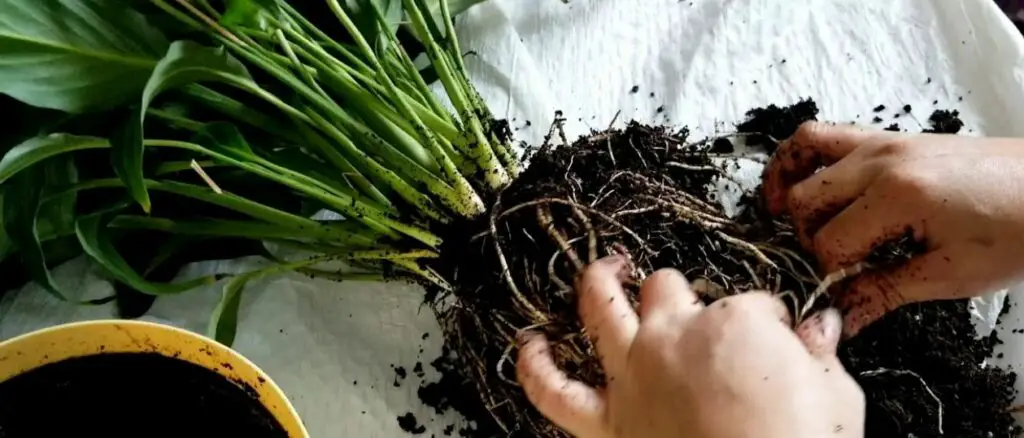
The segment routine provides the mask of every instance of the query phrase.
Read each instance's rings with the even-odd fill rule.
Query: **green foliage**
[[[411,276],[447,288],[447,283],[419,260],[435,256],[442,240],[430,231],[437,224],[483,212],[480,191],[501,190],[517,170],[501,160],[502,147],[486,131],[489,113],[467,79],[450,17],[479,1],[457,0],[443,4],[435,0],[331,0],[299,5],[279,0],[8,0],[0,11],[0,92],[21,103],[10,105],[0,95],[0,115],[19,127],[0,134],[0,201],[3,215],[0,235],[0,273],[19,268],[55,296],[63,296],[47,268],[82,251],[113,279],[122,316],[140,316],[157,296],[178,293],[217,281],[214,276],[171,282],[182,263],[217,256],[263,255],[272,263],[265,268],[238,275],[226,282],[220,303],[210,321],[209,334],[227,344],[234,340],[245,283],[265,276],[295,271],[335,278],[381,279],[385,274]],[[311,258],[295,262],[276,260],[264,253],[264,241],[315,253]],[[366,270],[352,275],[313,269],[314,264],[339,257]],[[426,83],[423,66],[441,80],[455,111],[450,113]],[[309,218],[310,207],[329,209],[342,218],[322,222]],[[411,59],[426,48],[429,66],[415,65]],[[164,35],[186,38],[170,44]],[[407,37],[412,28],[420,44]]]
[[[43,178],[41,169],[33,166],[26,171],[18,173],[9,183],[4,185],[3,200],[3,229],[15,249],[19,252],[33,280],[50,293],[62,300],[66,300],[64,294],[59,290],[46,265],[46,261],[37,231],[36,218],[38,212],[42,187],[40,183]]]
[[[206,276],[177,283],[156,283],[148,281],[127,263],[114,246],[107,224],[113,216],[115,212],[99,212],[80,217],[75,224],[76,234],[85,252],[110,275],[115,279],[126,284],[139,292],[152,295],[166,295],[180,293],[204,285],[212,283],[216,280],[214,276]]]
[[[112,138],[113,150],[111,156],[115,171],[126,183],[132,197],[148,213],[151,207],[148,193],[145,187],[143,169],[143,127],[145,116],[150,105],[159,94],[166,90],[201,81],[222,81],[240,78],[248,79],[249,75],[244,65],[226,53],[224,49],[211,49],[189,41],[177,41],[172,44],[166,54],[155,67],[144,88],[139,109]]]
[[[0,64],[0,92],[34,106],[73,112],[80,112],[117,106],[138,96],[145,83],[145,79],[167,47],[167,41],[137,12],[116,1],[80,0],[7,0],[0,9],[0,52],[3,60]]]

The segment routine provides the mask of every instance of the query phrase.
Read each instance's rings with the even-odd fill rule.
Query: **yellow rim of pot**
[[[70,358],[105,353],[155,353],[184,360],[202,366],[236,382],[244,382],[255,390],[261,402],[278,421],[290,437],[307,438],[308,434],[293,407],[278,386],[252,362],[229,348],[213,340],[185,330],[166,325],[140,321],[114,320],[101,320],[72,323],[43,329],[0,342],[0,382],[40,366]]]

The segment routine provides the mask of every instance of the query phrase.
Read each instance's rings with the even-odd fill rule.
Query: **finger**
[[[828,222],[864,194],[879,173],[879,167],[850,156],[794,185],[790,189],[786,202],[799,238],[806,249],[814,251],[813,236]]]
[[[766,167],[763,188],[769,210],[777,215],[787,211],[786,204],[789,188],[813,174],[818,168],[838,161],[858,147],[860,143],[873,136],[872,132],[846,125],[832,125],[815,122],[807,122],[802,125],[791,138],[781,143]]]
[[[776,319],[788,328],[792,325],[792,318],[786,305],[778,297],[767,292],[759,291],[750,292],[734,295],[718,300],[709,307],[709,309],[721,309],[726,310],[731,309],[740,313],[730,313],[730,315],[744,317],[748,317],[751,315],[765,315],[772,319]]]
[[[692,291],[689,284],[680,272],[674,269],[661,269],[648,276],[641,285],[640,296],[639,316],[643,322],[662,317],[689,320],[703,309],[703,304],[697,294]]]
[[[605,408],[605,400],[598,391],[578,381],[570,379],[555,363],[550,350],[550,344],[542,334],[528,334],[523,336],[523,341],[519,351],[516,366],[517,378],[527,397],[540,413],[557,425],[575,436],[596,436],[593,431],[599,431]]]
[[[865,259],[881,245],[902,237],[909,231],[913,233],[914,241],[924,241],[926,233],[924,217],[929,213],[906,205],[896,205],[891,200],[878,195],[885,188],[872,188],[825,224],[814,234],[811,245],[819,262],[826,272],[834,272],[842,268],[849,267]]]
[[[587,267],[579,278],[577,286],[580,318],[591,340],[595,345],[606,373],[615,376],[624,364],[632,341],[638,331],[639,323],[638,317],[626,295],[622,285],[623,280],[628,277],[628,262],[624,257],[616,256],[601,259]]]
[[[841,337],[843,325],[843,318],[837,309],[830,308],[821,311],[813,315],[799,325],[795,331],[811,355],[820,360],[831,361],[835,359],[838,343]]]
[[[866,272],[854,278],[847,287],[836,294],[838,307],[844,312],[844,322],[843,335],[848,337],[853,336],[866,326],[888,313],[905,304],[943,298],[958,298],[970,294],[973,290],[965,290],[962,281],[956,278],[957,274],[950,264],[950,252],[944,249],[937,249],[925,254],[919,255],[898,266]]]

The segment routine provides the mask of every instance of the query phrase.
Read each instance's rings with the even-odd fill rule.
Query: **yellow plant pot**
[[[237,382],[244,382],[255,390],[259,400],[280,424],[290,437],[307,438],[308,434],[291,404],[277,385],[253,363],[229,348],[215,341],[191,332],[170,326],[140,321],[114,320],[100,320],[67,324],[44,329],[16,337],[0,343],[0,382],[41,366],[67,359],[104,353],[154,353],[191,362]]]

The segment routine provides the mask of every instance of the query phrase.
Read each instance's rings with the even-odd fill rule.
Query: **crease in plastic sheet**
[[[796,3],[784,0],[551,0],[497,0],[475,6],[460,21],[462,45],[473,80],[497,116],[508,118],[520,140],[539,145],[557,109],[564,111],[570,138],[631,120],[690,128],[697,137],[729,132],[747,109],[772,103],[787,104],[809,96],[819,103],[822,119],[870,124],[871,108],[883,104],[894,109],[910,103],[914,111],[893,121],[911,131],[921,130],[934,107],[959,109],[972,135],[1024,136],[1024,67],[1024,43],[1014,27],[989,0],[815,0]],[[422,436],[442,435],[446,426],[460,422],[454,413],[436,414],[417,400],[419,383],[437,378],[428,363],[440,354],[441,334],[430,310],[423,306],[419,288],[396,283],[331,282],[294,275],[260,280],[247,287],[240,312],[240,331],[234,347],[269,373],[291,398],[313,437],[406,437],[395,418],[411,412],[426,430]],[[6,295],[0,303],[0,339],[68,321],[115,317],[114,306],[74,306],[58,302],[35,285]],[[220,284],[190,293],[159,299],[146,318],[202,332],[220,294]],[[56,268],[57,281],[84,296],[100,297],[112,290],[83,259]],[[990,363],[1021,370],[1024,360],[1023,340],[1012,331],[1024,327],[1020,306],[1013,306],[997,331],[1006,342]],[[257,265],[253,259],[192,264],[180,275],[184,278],[207,272],[242,272]],[[983,333],[991,329],[1003,302],[998,294],[975,301],[976,318]],[[738,178],[747,189],[755,187],[761,166],[756,160],[744,160]],[[411,369],[420,361],[426,375],[398,379],[392,365]],[[736,200],[737,188],[721,187],[724,201]]]

